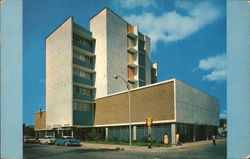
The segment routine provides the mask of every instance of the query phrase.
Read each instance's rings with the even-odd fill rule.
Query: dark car
[[[222,137],[227,137],[227,132],[223,132],[219,135]]]

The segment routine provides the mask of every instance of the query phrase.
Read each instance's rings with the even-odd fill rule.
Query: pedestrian
[[[213,145],[216,145],[216,140],[215,142],[216,139],[214,133],[212,136]]]
[[[180,136],[178,132],[177,131],[176,138],[176,145],[179,145],[180,144],[179,137]]]
[[[164,143],[167,147],[169,143],[168,137],[168,134],[166,132],[164,135]]]

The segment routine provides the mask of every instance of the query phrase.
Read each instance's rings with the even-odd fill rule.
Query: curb
[[[81,146],[85,148],[96,149],[104,149],[117,150],[124,150],[124,148],[120,147],[101,147],[91,146],[87,146],[83,145]]]
[[[186,146],[174,148],[171,149],[173,150],[178,150],[191,148],[203,146],[207,145],[211,145],[213,143],[210,142],[206,142],[208,143],[203,143],[194,145]],[[218,144],[218,142],[222,142],[225,140],[221,140],[217,141]]]

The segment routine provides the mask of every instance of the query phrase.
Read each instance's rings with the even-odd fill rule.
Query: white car
[[[40,144],[55,144],[55,137],[53,136],[44,136],[44,138],[39,138],[38,141]]]

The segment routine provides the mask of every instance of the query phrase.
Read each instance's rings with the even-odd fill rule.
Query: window
[[[144,50],[145,44],[145,42],[141,40],[139,40],[139,51],[144,52],[145,48]]]
[[[74,93],[82,94],[83,95],[87,95],[91,96],[92,94],[92,90],[78,86],[75,86],[74,84],[73,89]]]
[[[88,56],[76,51],[73,52],[73,57],[79,60],[92,64],[93,60],[92,61],[92,57]]]
[[[146,73],[144,68],[140,67],[139,68],[139,79],[145,81],[146,75],[145,76]]]
[[[79,77],[85,78],[91,80],[92,80],[92,74],[87,72],[85,72],[81,70],[74,68],[73,70],[73,74]]]
[[[73,34],[73,40],[89,48],[92,48],[92,42],[89,40],[85,39],[82,37],[74,33]]]
[[[91,108],[92,108],[90,103],[86,103],[75,101],[73,103],[73,110],[79,111],[90,112],[91,112]]]

